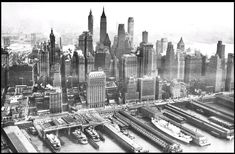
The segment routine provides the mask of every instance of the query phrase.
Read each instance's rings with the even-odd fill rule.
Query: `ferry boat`
[[[87,132],[88,137],[92,138],[95,142],[101,141],[100,140],[100,139],[99,135],[92,126],[89,126],[89,127],[85,129],[86,134]]]
[[[61,145],[60,141],[56,135],[52,134],[46,134],[46,141],[52,149],[54,153],[55,150],[55,152],[60,151],[61,147]]]
[[[182,133],[180,128],[168,122],[167,121],[160,118],[156,119],[152,117],[151,120],[151,121],[157,128],[171,136],[185,143],[188,143],[192,141],[192,137],[189,135],[185,135],[187,134]]]
[[[72,134],[76,139],[79,143],[86,144],[88,143],[88,140],[86,136],[82,131],[83,130],[77,129],[76,128],[74,132],[72,132]]]

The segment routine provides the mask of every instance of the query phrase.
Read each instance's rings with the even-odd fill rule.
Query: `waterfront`
[[[82,152],[80,153],[87,152],[128,152],[120,146],[115,139],[111,138],[111,136],[104,134],[103,134],[105,139],[104,143],[103,141],[97,142],[99,146],[100,146],[98,150],[94,149],[90,144],[84,145],[79,144],[75,143],[68,138],[68,136],[60,133],[60,135],[59,133],[60,138],[64,143],[61,148],[61,152]],[[211,145],[203,147],[200,147],[196,145],[192,144],[185,144],[178,141],[176,142],[180,143],[183,150],[183,152],[198,152],[202,153],[207,152],[234,152],[234,139],[230,140],[232,141],[217,138],[202,130],[198,129],[196,130],[200,132],[207,137]],[[151,143],[142,136],[133,131],[129,132],[135,136],[134,142],[135,141],[139,144],[145,149],[149,150],[149,152],[162,152],[162,150]],[[31,135],[32,140],[35,145],[37,146],[41,153],[42,152],[51,152],[51,151],[42,141],[38,136],[33,136]],[[194,130],[197,128],[188,124],[184,124],[186,125]]]

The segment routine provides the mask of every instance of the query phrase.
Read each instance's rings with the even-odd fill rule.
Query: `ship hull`
[[[183,142],[188,144],[189,143],[193,140],[192,139],[190,140],[180,137],[173,133],[169,130],[168,130],[165,128],[159,125],[157,122],[153,121],[152,122],[154,125],[155,126],[162,131],[167,134],[175,138],[176,139],[177,139]]]

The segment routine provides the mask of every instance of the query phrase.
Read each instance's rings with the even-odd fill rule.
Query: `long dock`
[[[144,124],[145,123],[140,122],[136,119],[132,119],[135,117],[132,118],[130,114],[129,116],[127,113],[121,111],[120,110],[121,114],[117,113],[115,113],[117,117],[129,124],[134,130],[140,133],[145,136],[152,141],[157,145],[162,148],[163,152],[182,152],[182,150],[180,147],[180,145],[175,143],[166,136],[162,134],[161,134],[154,129],[149,126]],[[165,139],[163,138],[166,137]],[[169,141],[166,141],[167,140]]]
[[[234,134],[234,131],[230,131],[224,128],[219,126],[212,123],[210,123],[204,120],[200,119],[199,118],[192,115],[191,115],[185,111],[177,107],[170,104],[169,104],[164,107],[186,118],[188,123],[189,123],[208,132],[215,136],[222,138],[228,139],[233,138]]]
[[[193,140],[191,141],[197,145],[202,146],[210,145],[212,143],[209,143],[207,138],[201,134],[190,129],[184,126],[183,125],[178,123],[173,120],[170,119],[164,116],[161,116],[159,117],[167,121],[168,121],[174,125],[180,128],[182,132],[186,134],[191,136]]]
[[[144,151],[142,146],[141,146],[132,140],[128,137],[124,135],[124,134],[120,132],[113,126],[111,126],[113,125],[109,123],[105,123],[104,126],[105,131],[110,134],[114,136],[116,140],[117,140],[124,146],[125,146],[126,149],[128,149],[128,151],[137,153],[138,152],[147,152],[149,151]]]
[[[197,108],[202,109],[205,114],[212,116],[216,116],[225,120],[229,122],[234,123],[234,117],[233,117],[230,115],[226,113],[222,113],[222,112],[211,107],[209,107],[198,101],[194,100],[193,99],[190,103],[189,101],[189,106],[194,109]]]

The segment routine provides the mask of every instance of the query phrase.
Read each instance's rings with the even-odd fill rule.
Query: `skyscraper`
[[[232,53],[230,53],[228,54],[227,67],[226,79],[225,86],[225,91],[229,91],[234,90],[234,54]]]
[[[222,71],[223,73],[222,66],[222,61],[220,57],[216,54],[215,56],[211,56],[208,68],[207,75],[206,74],[207,78],[206,77],[207,81],[206,80],[207,85],[215,87],[214,88],[214,92],[219,92],[221,91],[223,86],[222,79]]]
[[[200,80],[201,78],[201,73],[202,63],[202,59],[201,55],[187,55],[185,58],[185,69],[184,78],[184,82],[188,83],[189,82],[192,80]]]
[[[147,31],[143,31],[142,34],[142,42],[144,43],[148,43],[148,32]]]
[[[88,17],[88,30],[91,34],[92,36],[93,34],[93,17],[91,9]]]
[[[135,101],[139,100],[139,92],[137,92],[137,82],[138,80],[134,77],[130,76],[129,80],[128,78],[127,86],[127,90],[125,94],[125,103],[133,102],[137,102]]]
[[[87,83],[87,104],[89,108],[93,108],[102,107],[105,105],[105,93],[106,77],[104,72],[102,71],[93,71],[95,72],[91,72],[88,74]]]
[[[218,41],[217,45],[217,49],[216,53],[219,57],[220,58],[225,58],[225,45],[222,44],[222,41]]]
[[[143,46],[143,61],[142,65],[143,75],[150,75],[154,70],[155,72],[157,68],[156,67],[156,58],[155,53],[153,47],[153,45],[151,44],[146,44],[144,45]]]
[[[141,101],[146,100],[155,100],[155,78],[151,76],[145,76],[141,78],[139,78],[139,89],[140,99]]]
[[[124,72],[120,73],[123,75],[121,77],[123,81],[123,82],[125,86],[127,82],[129,77],[132,77],[137,78],[137,56],[133,54],[124,54],[122,57],[122,71]]]
[[[80,50],[82,50],[84,55],[85,55],[85,39],[86,41],[86,46],[87,44],[86,50],[87,48],[87,53],[90,52],[92,54],[94,54],[93,47],[93,36],[88,32],[84,31],[79,37],[79,43],[78,45]]]
[[[122,55],[126,53],[125,50],[126,52],[125,47],[125,35],[126,37],[125,33],[124,24],[119,24],[118,29],[118,37],[116,51],[115,51],[117,58],[121,59]]]
[[[161,54],[166,55],[167,47],[168,46],[168,42],[167,38],[162,38],[161,41]]]
[[[172,42],[168,42],[167,50],[166,55],[166,65],[164,74],[166,79],[171,80],[177,76],[174,75],[175,69],[176,71],[175,62],[175,57],[174,50]]]
[[[1,48],[1,86],[2,88],[6,88],[8,87],[9,71],[9,54],[7,50],[6,52],[6,49]]]
[[[71,67],[72,71],[71,69],[72,81],[73,84],[71,85],[75,87],[78,86],[79,79],[78,74],[79,76],[78,72],[79,70],[78,66],[79,68],[79,61],[78,52],[76,51],[74,51],[73,56],[71,62],[72,67],[71,65]]]
[[[225,64],[225,46],[226,45],[222,44],[222,41],[218,41],[217,46],[216,56],[217,54],[221,60],[222,74],[222,90],[226,89],[225,88],[226,73]]]
[[[103,42],[104,42],[107,31],[107,25],[106,16],[104,11],[104,7],[103,10],[101,17],[100,24],[100,43],[103,44]]]
[[[131,45],[133,47],[134,31],[134,18],[133,17],[129,17],[128,20],[128,33],[130,37]]]
[[[50,108],[50,112],[53,113],[58,113],[62,112],[62,95],[61,91],[56,91],[58,92],[52,92],[49,94]]]
[[[50,38],[50,50],[49,54],[50,68],[51,66],[52,65],[55,63],[55,37],[53,33],[53,29],[51,29]]]
[[[177,49],[181,50],[179,51],[184,51],[185,49],[185,45],[183,41],[182,36],[181,38],[177,45]]]
[[[181,52],[177,52],[176,55],[176,67],[177,79],[184,81],[182,80],[184,80],[184,76],[185,64],[185,54],[184,54]]]
[[[41,50],[40,53],[40,76],[49,77],[50,68],[49,65],[49,53],[47,49],[45,50]]]

